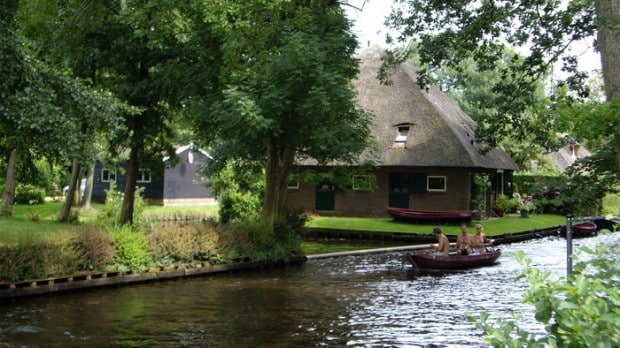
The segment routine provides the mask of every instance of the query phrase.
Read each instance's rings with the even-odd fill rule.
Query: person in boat
[[[487,253],[488,251],[486,247],[492,245],[493,241],[487,238],[484,232],[483,226],[480,223],[475,225],[476,232],[471,238],[471,245],[474,252],[478,252],[481,254]]]
[[[462,223],[460,227],[461,233],[457,237],[456,245],[457,253],[463,255],[467,255],[473,252],[472,244],[472,240],[471,240],[473,236],[468,233],[466,224]]]
[[[433,230],[433,233],[438,242],[437,244],[431,244],[431,248],[432,248],[438,253],[447,255],[448,253],[449,255],[449,250],[450,246],[448,238],[444,235],[439,227],[435,227]]]

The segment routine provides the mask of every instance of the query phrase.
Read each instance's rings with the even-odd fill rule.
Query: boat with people
[[[475,211],[471,210],[425,210],[404,208],[388,207],[387,206],[386,211],[393,219],[405,222],[467,222],[471,221]]]
[[[454,252],[447,255],[445,254],[424,252],[412,253],[407,253],[407,258],[414,268],[421,269],[454,270],[461,270],[489,266],[494,265],[501,255],[501,249],[492,249],[484,253],[474,253],[467,255],[462,255]]]

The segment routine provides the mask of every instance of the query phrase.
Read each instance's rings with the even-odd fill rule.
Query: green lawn
[[[333,217],[322,217],[319,216],[311,218],[307,225],[309,227],[370,231],[408,232],[418,234],[430,234],[432,230],[436,225],[430,224],[414,224],[397,222],[389,218],[355,218]],[[526,219],[516,215],[511,215],[496,219],[491,219],[483,221],[474,221],[468,225],[473,227],[475,223],[481,223],[484,227],[485,233],[490,236],[517,232],[530,231],[536,229],[541,229],[566,224],[566,218],[562,216],[535,214]],[[451,225],[439,225],[445,234],[452,235],[457,235],[460,231],[458,223]],[[472,227],[470,233],[474,232]]]
[[[27,236],[36,238],[80,227],[77,225],[60,224],[56,221],[63,202],[48,202],[41,205],[15,205],[13,209],[13,217],[0,219],[0,242],[13,240]],[[326,217],[315,216],[310,219],[307,226],[312,227],[370,231],[405,232],[420,234],[430,234],[435,225],[429,224],[412,224],[396,222],[389,218],[360,218]],[[486,235],[490,236],[507,233],[528,231],[566,224],[564,216],[535,214],[529,218],[522,218],[518,216],[508,216],[498,219],[492,219],[480,222],[484,225]],[[217,214],[218,206],[173,206],[169,207],[157,206],[148,206],[145,214],[201,213]],[[98,209],[102,208],[102,204],[93,204],[93,212],[80,212],[80,221],[87,222],[96,218]],[[459,231],[458,225],[441,225],[444,232],[450,235],[456,235]],[[470,223],[472,227],[477,221]]]
[[[15,205],[13,208],[13,217],[0,217],[0,244],[21,240],[25,238],[30,239],[44,238],[57,233],[74,229],[79,229],[79,225],[63,224],[57,221],[63,202],[59,201],[55,202],[48,202],[38,205]],[[145,212],[147,214],[199,213],[217,214],[218,206],[173,206],[167,207],[155,206],[148,206]],[[96,219],[98,210],[102,208],[104,204],[94,203],[92,211],[86,212],[79,212],[79,222],[88,222]]]

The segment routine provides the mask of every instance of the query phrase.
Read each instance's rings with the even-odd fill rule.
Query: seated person
[[[445,254],[445,255],[449,254],[449,247],[450,247],[448,238],[444,235],[439,227],[435,227],[433,230],[433,233],[438,242],[438,244],[431,244],[431,248],[435,249],[436,252],[441,254]]]
[[[456,243],[457,253],[462,255],[466,255],[470,254],[473,250],[472,245],[471,247],[472,242],[471,240],[472,236],[468,233],[467,229],[467,225],[464,223],[460,225],[461,230],[461,234],[458,235]]]
[[[487,252],[486,247],[492,245],[493,241],[487,238],[484,232],[483,226],[480,224],[476,224],[475,229],[476,227],[476,232],[471,238],[472,243],[471,243],[473,248],[477,251],[481,253],[483,253]]]

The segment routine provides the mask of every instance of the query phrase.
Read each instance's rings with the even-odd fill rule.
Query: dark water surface
[[[510,252],[524,250],[537,268],[551,269],[557,276],[566,274],[566,240],[558,238],[546,238],[502,246],[504,254],[495,266],[467,271],[448,273],[416,273],[409,264],[403,263],[403,252],[311,260],[303,265],[174,281],[19,300],[13,303],[0,303],[0,347],[82,347],[86,346],[157,347],[477,347],[484,346],[480,331],[465,318],[468,311],[476,315],[484,311],[491,313],[492,317],[511,317],[513,312],[523,315],[522,326],[538,332],[543,328],[533,320],[533,309],[519,301],[528,284],[514,281],[514,274],[520,267]],[[575,250],[581,245],[594,245],[599,242],[618,243],[620,236],[616,233],[575,241]]]

